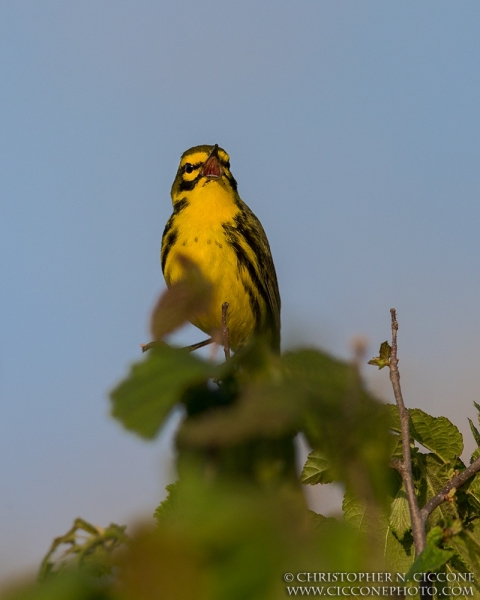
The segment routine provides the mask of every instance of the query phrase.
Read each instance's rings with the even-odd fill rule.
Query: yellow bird
[[[184,277],[184,256],[198,265],[205,279],[213,284],[213,298],[209,311],[192,319],[192,323],[207,334],[222,327],[222,304],[228,301],[227,324],[229,331],[228,343],[235,350],[247,343],[254,335],[265,336],[273,350],[280,352],[280,297],[275,269],[268,241],[263,227],[258,219],[237,193],[237,183],[230,171],[229,155],[217,145],[201,145],[189,149],[183,154],[171,191],[173,213],[166,225],[162,239],[161,262],[166,284],[170,286]]]

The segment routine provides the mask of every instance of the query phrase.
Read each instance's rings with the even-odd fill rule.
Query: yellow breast
[[[184,277],[182,264],[178,259],[179,255],[185,256],[198,265],[204,277],[213,284],[213,297],[210,311],[194,320],[193,324],[208,334],[222,326],[222,303],[229,302],[227,321],[230,345],[235,348],[248,340],[254,331],[257,321],[252,309],[252,292],[241,270],[235,250],[227,241],[223,224],[231,224],[238,210],[231,193],[219,183],[211,181],[199,189],[195,189],[188,197],[188,203],[172,219],[170,228],[174,242],[169,249],[164,265],[164,275],[168,286]],[[165,232],[162,253],[164,255],[169,234]]]

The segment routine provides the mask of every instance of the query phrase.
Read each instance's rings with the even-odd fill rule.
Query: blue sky
[[[479,400],[480,322],[478,318],[479,272],[480,6],[476,3],[312,0],[252,2],[83,0],[79,2],[5,0],[0,11],[0,277],[0,576],[11,575],[38,563],[53,537],[65,531],[77,515],[102,525],[151,514],[172,475],[170,433],[151,445],[135,439],[109,418],[107,393],[140,355],[139,344],[148,340],[148,314],[164,285],[159,263],[160,238],[171,210],[169,192],[181,153],[192,145],[218,143],[228,151],[241,196],[259,216],[269,236],[280,283],[284,347],[311,343],[348,358],[351,337],[362,333],[370,340],[369,357],[389,335],[389,308],[398,308],[402,383],[407,405],[451,418],[467,435],[469,451],[473,449],[466,418],[477,419],[472,403]],[[364,368],[371,388],[390,399],[387,373]],[[191,328],[178,335],[178,341],[196,341],[202,337]]]

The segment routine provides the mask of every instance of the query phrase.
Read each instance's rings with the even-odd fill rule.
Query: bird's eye
[[[190,163],[186,163],[184,166],[184,172],[187,173],[192,173],[194,170],[194,166]]]

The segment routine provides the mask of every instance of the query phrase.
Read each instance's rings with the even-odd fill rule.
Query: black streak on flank
[[[235,231],[245,240],[247,244],[251,249],[254,254],[260,261],[264,255],[262,248],[259,244],[259,241],[255,235],[251,227],[248,226],[246,220],[246,215],[243,213],[239,213],[234,217],[234,221],[236,225]],[[267,301],[267,305],[269,304]]]
[[[256,326],[256,330],[258,331],[261,321],[261,311],[259,303],[250,285],[244,281],[243,282],[244,288],[248,295],[251,308],[254,318]]]
[[[166,238],[164,234],[165,241],[163,245],[162,256],[162,272],[164,272],[166,261],[169,253],[171,249],[175,243],[178,237],[178,229],[172,229],[168,234],[167,232]]]
[[[234,249],[239,265],[244,267],[248,272],[255,288],[263,299],[267,307],[270,307],[269,298],[267,292],[259,277],[255,267],[249,259],[237,238],[243,234],[238,229],[226,223],[222,224],[222,226],[226,233],[226,238],[229,245]],[[256,248],[255,247],[251,249],[255,253]],[[247,239],[244,237],[245,242],[248,243]]]
[[[243,238],[259,261],[260,271],[269,263],[272,270],[272,275],[276,285],[276,281],[273,262],[262,245],[262,240],[248,224],[247,215],[243,211],[234,216],[234,222],[236,226],[234,229]],[[273,343],[275,348],[279,349],[280,345],[279,336],[279,320],[275,316],[271,298],[268,289],[266,282],[259,290],[263,298],[266,299],[267,311],[267,328],[271,328],[274,338]],[[278,309],[280,300],[278,297]],[[264,242],[268,245],[268,242]]]

